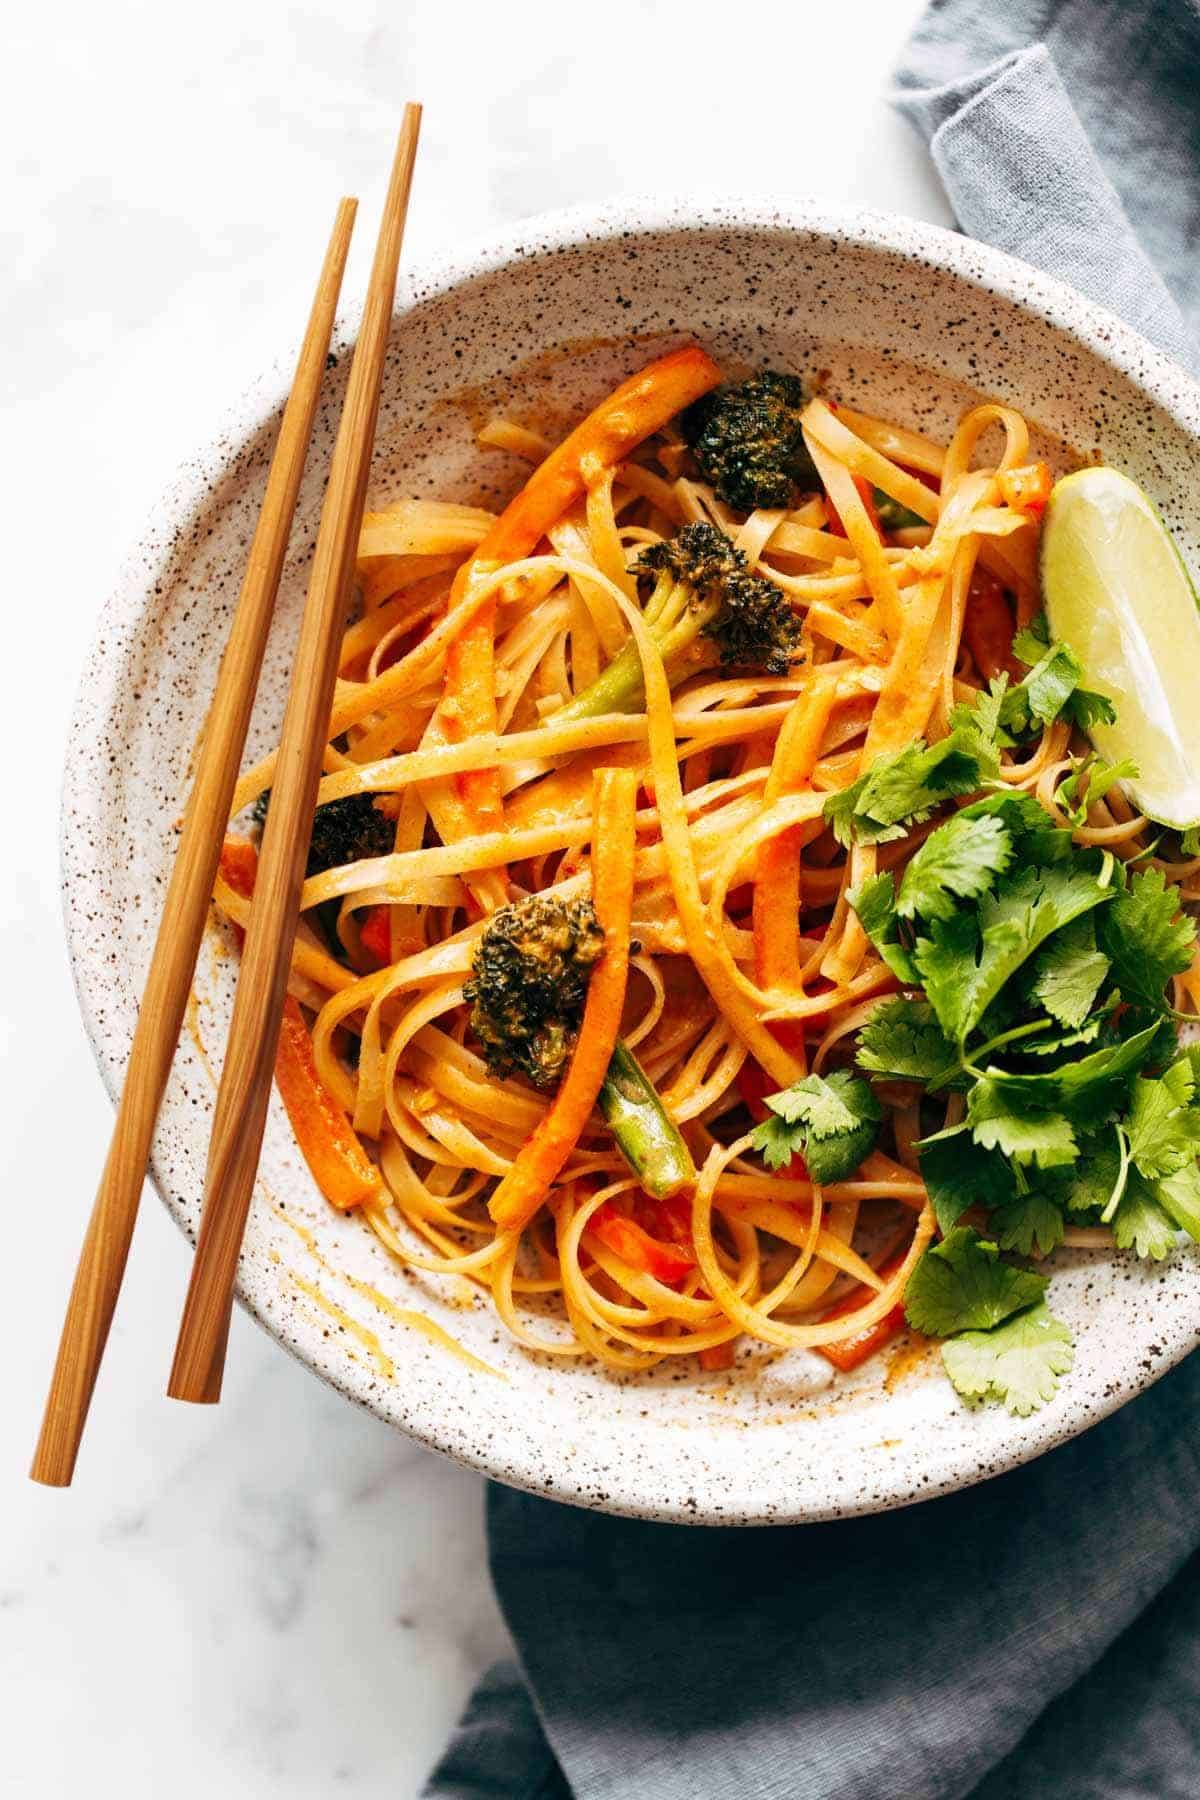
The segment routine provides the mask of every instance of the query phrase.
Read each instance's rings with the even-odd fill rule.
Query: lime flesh
[[[1085,684],[1109,696],[1117,710],[1117,723],[1096,725],[1089,733],[1097,751],[1109,762],[1131,757],[1140,776],[1124,784],[1131,801],[1152,820],[1182,830],[1200,822],[1200,603],[1186,567],[1171,536],[1149,499],[1131,479],[1110,467],[1090,467],[1057,481],[1046,509],[1040,549],[1042,591],[1052,637],[1068,642],[1083,662]]]

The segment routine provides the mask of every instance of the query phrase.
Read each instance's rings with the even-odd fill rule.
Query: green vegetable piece
[[[1042,1255],[1048,1254],[1063,1242],[1065,1225],[1062,1207],[1047,1193],[1039,1189],[1017,1195],[991,1213],[988,1226],[1002,1250],[1013,1250],[1028,1257],[1035,1249]]]
[[[1140,1258],[1156,1261],[1162,1261],[1176,1246],[1177,1229],[1173,1219],[1159,1202],[1155,1194],[1136,1172],[1131,1172],[1112,1220],[1113,1239],[1119,1249],[1133,1249]]]
[[[1094,918],[1086,914],[1062,929],[1050,939],[1038,956],[1032,994],[1053,1018],[1075,1030],[1082,1027],[1089,1014],[1110,967],[1108,958],[1096,948]]]
[[[621,1152],[646,1193],[659,1200],[670,1196],[694,1181],[696,1173],[692,1157],[677,1127],[632,1051],[618,1039],[599,1097],[598,1105]]]
[[[1188,1233],[1195,1241],[1200,1242],[1200,1168],[1193,1162],[1186,1165],[1178,1171],[1154,1182],[1152,1188],[1156,1200],[1178,1227]]]
[[[808,398],[800,378],[789,373],[766,371],[741,383],[723,385],[695,402],[682,414],[682,429],[704,476],[712,484],[719,497],[741,511],[789,506],[799,488],[814,489],[819,485],[803,436],[801,417]]]
[[[1189,968],[1196,945],[1196,922],[1180,914],[1177,892],[1166,886],[1163,870],[1152,868],[1134,875],[1127,889],[1117,894],[1098,924],[1098,943],[1111,960],[1113,975],[1126,1002],[1160,1012],[1165,1009],[1165,989],[1169,979]]]
[[[988,745],[973,730],[959,729],[931,748],[920,740],[889,757],[884,757],[845,790],[829,795],[823,813],[841,844],[882,842],[905,836],[908,826],[924,819],[948,798],[975,791],[996,773],[999,765],[994,746]]]
[[[696,643],[702,635],[716,642],[722,663],[751,667],[772,674],[783,675],[803,654],[803,621],[778,586],[751,572],[742,553],[722,531],[705,521],[687,524],[674,538],[655,543],[641,553],[635,572],[656,578],[643,618],[664,660],[669,681],[674,685],[692,666]],[[639,709],[645,698],[640,656],[630,640],[592,683],[552,715],[555,724]]]
[[[944,1036],[930,1007],[924,1002],[899,996],[880,1003],[858,1034],[857,1064],[869,1073],[904,1080],[943,1084],[949,1081],[961,1067],[955,1047]]]
[[[809,1076],[764,1100],[773,1117],[756,1127],[751,1144],[762,1153],[769,1168],[784,1167],[796,1153],[803,1157],[812,1180],[822,1185],[847,1179],[876,1145],[882,1110],[869,1085],[842,1069],[827,1077]]]
[[[1020,1163],[1034,1164],[1044,1170],[1073,1163],[1077,1153],[1077,1144],[1071,1124],[1064,1116],[1026,1112],[990,1077],[975,1082],[968,1095],[968,1121],[976,1141],[986,1149],[998,1150]]]
[[[910,954],[900,941],[895,899],[895,885],[891,873],[881,872],[848,892],[847,901],[856,913],[864,930],[885,963],[905,985],[917,985],[919,978]]]
[[[989,1210],[1003,1206],[1015,1196],[1014,1175],[1007,1160],[996,1152],[982,1150],[966,1131],[957,1130],[925,1140],[918,1146],[920,1170],[940,1229],[947,1236],[968,1207],[979,1206]]]
[[[891,532],[925,526],[927,521],[897,500],[888,495],[879,486],[872,489],[872,498],[879,521],[885,531]]]
[[[1140,1078],[1135,1081],[1128,1125],[1130,1157],[1141,1174],[1151,1179],[1176,1174],[1200,1156],[1200,1110],[1194,1106],[1195,1076],[1191,1061],[1184,1056],[1170,1066],[1159,1080]]]
[[[961,915],[932,925],[931,939],[919,941],[913,953],[929,999],[947,1035],[962,1043],[1008,980],[1052,934],[1085,913],[1111,900],[1113,891],[1083,867],[1056,864],[1048,867],[1024,867],[1002,878],[995,892],[982,896],[975,920]]]
[[[913,1328],[931,1336],[950,1336],[966,1330],[988,1330],[1016,1312],[1041,1300],[1047,1284],[1046,1277],[1001,1262],[997,1246],[968,1227],[955,1226],[942,1241],[925,1251],[909,1280],[905,1301],[906,1317]]]
[[[949,919],[955,911],[955,900],[979,898],[1007,868],[1012,856],[1012,838],[1000,819],[994,816],[967,819],[957,815],[931,834],[908,861],[895,907],[901,918]]]
[[[1016,1073],[989,1066],[986,1077],[991,1089],[1008,1109],[1043,1114],[1060,1113],[1075,1123],[1097,1124],[1123,1100],[1131,1076],[1149,1058],[1160,1030],[1156,1022],[1127,1039],[1113,1043],[1053,1069],[1029,1073]]]
[[[1070,1329],[1042,1302],[1022,1311],[991,1331],[969,1331],[948,1341],[942,1348],[943,1365],[958,1392],[966,1399],[976,1401],[994,1399],[1005,1405],[1008,1411],[1023,1418],[1054,1397],[1060,1376],[1070,1371],[1074,1358]]]

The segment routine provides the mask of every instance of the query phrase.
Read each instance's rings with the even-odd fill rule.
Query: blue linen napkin
[[[1200,1774],[1200,1356],[1083,1438],[982,1487],[888,1515],[784,1530],[702,1529],[616,1520],[493,1486],[488,1497],[492,1574],[522,1659],[490,1670],[423,1793],[432,1800],[964,1800],[1196,1800]],[[910,41],[893,100],[926,136],[962,228],[1043,267],[1124,316],[1177,359],[1200,371],[1200,261],[1195,255],[1200,195],[1200,12],[1193,0],[935,0]]]

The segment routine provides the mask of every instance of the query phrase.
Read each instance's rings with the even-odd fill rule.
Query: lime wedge
[[[1139,777],[1124,784],[1131,801],[1154,821],[1181,830],[1200,823],[1200,601],[1179,551],[1152,502],[1130,478],[1109,467],[1089,467],[1056,482],[1044,516],[1040,553],[1042,591],[1052,637],[1068,642],[1083,663],[1086,685],[1109,696],[1118,712],[1116,725],[1099,724],[1089,733],[1097,751],[1110,762],[1129,757],[1138,765]]]

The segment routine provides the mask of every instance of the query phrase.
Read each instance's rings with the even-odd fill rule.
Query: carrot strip
[[[605,936],[605,950],[591,976],[579,1037],[566,1075],[550,1107],[489,1200],[490,1216],[501,1229],[520,1230],[533,1218],[582,1133],[598,1097],[618,1035],[627,982],[634,879],[636,773],[627,769],[604,769],[595,774],[592,845],[593,902]]]
[[[318,1077],[310,1036],[297,1002],[290,994],[285,1002],[275,1066],[275,1080],[300,1149],[321,1193],[333,1205],[343,1212],[383,1194],[382,1180],[339,1105]],[[230,889],[247,899],[253,894],[259,859],[255,845],[247,839],[226,838],[221,851],[220,872]]]
[[[495,521],[469,560],[458,569],[451,591],[450,610],[466,597],[474,573],[486,572],[531,554],[541,539],[598,476],[615,465],[686,406],[720,382],[722,372],[706,352],[692,344],[663,356],[618,386],[551,452]],[[487,602],[451,646],[447,656],[442,701],[425,743],[456,741],[497,729],[494,656],[495,602]],[[458,806],[442,804],[445,821],[458,837],[503,827],[503,814],[498,771],[493,768],[467,772],[456,778]]]
[[[383,1195],[382,1181],[339,1105],[319,1078],[314,1059],[312,1041],[296,999],[286,997],[275,1066],[275,1080],[300,1149],[320,1191],[331,1204],[343,1212]]]

